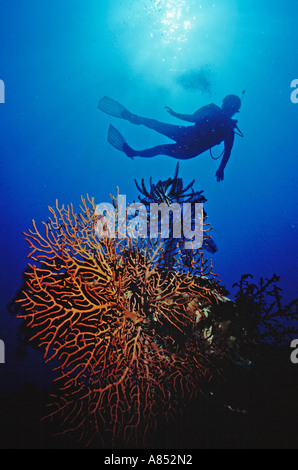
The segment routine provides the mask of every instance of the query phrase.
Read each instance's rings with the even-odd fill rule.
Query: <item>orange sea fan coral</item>
[[[105,439],[108,434],[113,442],[137,443],[143,441],[147,434],[154,429],[161,418],[170,422],[186,401],[197,395],[218,372],[215,364],[204,352],[203,344],[206,331],[200,331],[200,324],[206,317],[206,307],[219,303],[221,296],[211,275],[211,265],[203,260],[202,252],[196,256],[195,276],[176,264],[176,271],[167,271],[158,266],[163,254],[163,240],[138,240],[98,237],[96,231],[97,216],[94,199],[82,200],[81,214],[76,214],[72,206],[50,209],[51,217],[40,232],[33,221],[33,229],[25,236],[32,250],[28,256],[34,263],[29,265],[26,286],[19,301],[22,307],[21,317],[31,332],[31,340],[44,351],[44,357],[47,362],[54,360],[58,362],[56,370],[59,390],[50,406],[49,417],[60,419],[61,432],[73,431],[86,443]]]

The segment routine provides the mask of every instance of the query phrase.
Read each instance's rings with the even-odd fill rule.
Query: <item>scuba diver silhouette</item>
[[[175,113],[170,107],[165,107],[168,113],[173,116],[180,119],[195,124],[188,126],[181,126],[164,123],[156,120],[139,116],[130,112],[119,103],[107,97],[103,97],[100,101],[98,107],[101,110],[110,115],[127,120],[133,124],[145,126],[175,141],[175,143],[159,145],[145,150],[135,150],[129,146],[121,134],[112,124],[109,129],[108,140],[110,144],[131,158],[137,157],[150,158],[160,155],[164,155],[183,160],[194,158],[210,149],[211,157],[216,160],[222,157],[220,165],[216,173],[217,182],[223,181],[225,168],[230,157],[234,142],[235,134],[243,136],[237,125],[238,121],[231,118],[240,111],[242,101],[237,95],[229,95],[224,98],[221,108],[214,104],[209,104],[197,110],[193,115]],[[216,158],[212,156],[211,148],[219,144],[224,141],[224,150],[220,156]]]

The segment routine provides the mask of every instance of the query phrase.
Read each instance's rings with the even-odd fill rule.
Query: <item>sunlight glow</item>
[[[152,81],[155,77],[158,82],[169,80],[185,71],[194,70],[211,63],[221,63],[230,53],[234,38],[237,13],[236,0],[221,0],[217,2],[213,0],[118,0],[120,6],[111,10],[111,23],[114,34],[114,38],[120,49],[128,58],[134,69],[140,71]]]
[[[174,42],[178,44],[187,41],[189,32],[194,26],[196,21],[196,17],[190,15],[191,2],[184,0],[154,0],[145,6],[145,12],[154,18],[152,25],[154,31],[151,32],[151,38],[156,34],[160,34],[162,37],[162,44],[167,45]]]

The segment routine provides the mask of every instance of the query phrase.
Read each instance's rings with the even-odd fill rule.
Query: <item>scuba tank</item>
[[[235,132],[235,134],[243,138],[244,138],[244,135],[237,125],[237,121],[236,120],[235,130],[236,128],[238,132]],[[246,90],[243,90],[241,100],[241,104],[243,103],[244,97],[246,93]]]
[[[244,138],[244,134],[242,132],[239,128],[237,124],[239,122],[236,120],[232,120],[235,125],[234,127],[237,131],[234,130],[234,133],[239,136],[239,137]],[[224,149],[222,152],[218,157],[214,157],[212,153],[212,148],[210,148],[210,155],[213,160],[217,160],[221,158],[224,154]],[[241,105],[243,102],[243,100],[246,93],[246,90],[243,90],[241,98]]]

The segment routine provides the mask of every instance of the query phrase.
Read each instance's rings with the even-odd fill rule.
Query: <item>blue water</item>
[[[297,61],[297,1],[257,0],[188,0],[108,0],[104,2],[71,0],[57,1],[18,0],[17,2],[0,1],[0,33],[1,37],[0,78],[4,81],[6,103],[0,105],[1,190],[1,300],[0,337],[6,343],[6,365],[0,365],[1,388],[13,389],[26,380],[41,381],[48,371],[39,355],[32,353],[20,364],[14,357],[18,321],[9,317],[6,306],[21,284],[28,248],[22,233],[30,228],[32,218],[39,223],[48,217],[48,206],[54,206],[56,199],[65,204],[73,203],[77,209],[82,195],[94,196],[96,202],[108,202],[110,193],[116,194],[116,187],[131,201],[139,196],[133,179],[166,179],[174,174],[176,161],[168,157],[130,160],[107,143],[107,133],[110,122],[117,127],[133,147],[144,148],[170,141],[152,131],[103,114],[97,108],[98,100],[105,95],[115,98],[133,112],[178,125],[177,120],[167,114],[163,107],[169,106],[182,113],[192,113],[210,101],[219,105],[226,94],[246,92],[238,123],[246,138],[237,138],[222,182],[217,184],[215,176],[219,163],[211,160],[209,153],[180,163],[180,174],[186,183],[196,178],[196,189],[203,190],[208,201],[205,207],[214,228],[212,235],[220,250],[213,256],[214,270],[233,295],[232,285],[245,273],[252,273],[256,279],[279,274],[285,303],[297,297],[298,235],[297,197],[298,171],[297,128],[298,105],[291,102],[291,81],[298,78]],[[181,76],[199,77],[197,81],[183,82]]]

